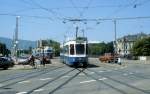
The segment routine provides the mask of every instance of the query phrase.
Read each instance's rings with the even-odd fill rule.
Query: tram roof
[[[69,40],[65,42],[64,41],[64,45],[72,44],[83,43],[87,43],[87,38],[85,37],[78,37],[75,39]]]

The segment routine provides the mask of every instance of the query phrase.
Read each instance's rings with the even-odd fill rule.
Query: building
[[[133,44],[134,44],[136,40],[146,37],[150,36],[148,35],[143,33],[139,33],[139,34],[132,35],[128,35],[121,38],[117,39],[116,44],[116,49],[117,53],[121,55],[122,56],[126,56],[131,55],[131,50],[133,46]]]

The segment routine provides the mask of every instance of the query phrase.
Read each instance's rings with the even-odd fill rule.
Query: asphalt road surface
[[[85,68],[75,68],[67,66],[61,63],[60,64],[59,58],[54,58],[56,59],[52,59],[52,64],[49,64],[45,66],[47,67],[40,66],[39,65],[37,69],[33,69],[32,67],[28,66],[17,66],[8,70],[0,70],[0,94],[150,94],[150,63],[144,63],[126,62],[121,65],[115,64],[108,64],[99,62],[98,59],[92,58],[89,59],[90,63],[88,67],[84,69]]]

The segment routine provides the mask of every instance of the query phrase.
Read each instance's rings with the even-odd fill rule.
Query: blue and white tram
[[[66,42],[60,47],[61,49],[60,55],[61,59],[62,62],[67,64],[68,65],[73,66],[77,66],[82,65],[80,66],[86,67],[88,64],[88,54],[87,56],[88,52],[88,46],[87,39],[85,38],[78,38],[75,40],[71,40]]]
[[[53,51],[52,47],[45,46],[44,48],[38,48],[33,50],[32,53],[33,55],[37,57],[41,57],[45,56],[46,58],[51,59],[53,58]]]

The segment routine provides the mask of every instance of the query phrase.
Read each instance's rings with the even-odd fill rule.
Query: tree
[[[8,56],[10,54],[10,50],[8,50],[5,44],[1,43],[0,44],[0,54],[4,56]]]
[[[132,54],[136,56],[150,56],[150,37],[145,38],[141,39],[140,39],[135,42],[132,49]]]
[[[106,43],[102,42],[103,43],[93,44],[89,44],[89,55],[103,55],[105,53],[113,53],[114,49],[113,46],[113,42]]]

